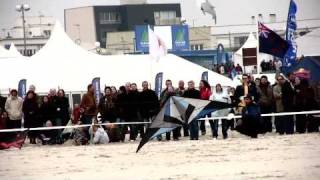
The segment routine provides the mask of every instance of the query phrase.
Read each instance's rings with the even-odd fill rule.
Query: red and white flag
[[[156,35],[152,29],[151,29],[149,25],[148,28],[149,48],[149,54],[154,58],[158,59],[166,54],[167,50],[166,46],[164,42],[160,37]]]

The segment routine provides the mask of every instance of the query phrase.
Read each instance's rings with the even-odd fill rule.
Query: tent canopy
[[[102,89],[105,85],[118,87],[128,82],[136,82],[140,88],[141,83],[146,80],[151,83],[151,88],[153,88],[155,76],[159,72],[163,72],[163,85],[166,79],[172,79],[173,85],[177,85],[179,80],[189,81],[193,80],[197,83],[201,80],[201,76],[204,71],[208,71],[209,83],[213,86],[218,83],[224,86],[233,86],[233,82],[228,78],[174,55],[170,54],[162,57],[158,60],[153,59],[148,55],[122,55],[102,56],[86,51],[72,41],[64,31],[60,23],[56,23],[51,36],[46,45],[36,54],[27,60],[22,62],[18,59],[6,62],[0,65],[12,66],[15,67],[19,66],[20,70],[12,73],[10,69],[6,69],[0,72],[0,77],[8,77],[5,83],[0,82],[0,89],[11,88],[16,88],[20,79],[27,79],[27,85],[34,84],[39,92],[48,92],[50,88],[62,88],[66,91],[85,91],[87,86],[94,77],[100,77]],[[9,73],[14,74],[14,76],[4,76]]]

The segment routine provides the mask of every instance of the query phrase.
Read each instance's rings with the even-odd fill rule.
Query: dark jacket
[[[84,94],[81,101],[80,106],[80,107],[84,109],[84,115],[96,115],[98,110],[97,111],[97,107],[95,97],[93,93],[89,93],[89,92],[85,94]]]
[[[159,101],[157,96],[155,92],[155,91],[148,89],[141,92],[140,93],[140,101],[141,105],[140,107],[141,117],[144,118],[149,118],[157,114],[159,110]]]
[[[24,114],[24,126],[27,128],[37,127],[42,126],[41,122],[39,119],[39,107],[36,98],[31,98],[33,99],[26,99],[24,100],[22,110]]]
[[[116,120],[116,115],[115,100],[116,99],[111,96],[104,96],[100,99],[98,107],[98,111],[100,112],[103,123],[104,122],[108,120],[108,121],[113,122]]]
[[[4,112],[6,100],[8,98],[4,97],[3,98],[0,94],[0,107]]]
[[[172,96],[175,96],[176,94],[176,92],[175,91],[171,92],[169,92],[167,88],[163,90],[160,95],[160,108],[162,108],[167,100]]]
[[[70,119],[69,108],[69,102],[67,98],[65,97],[57,97],[57,100],[55,106],[56,104],[55,111],[56,118],[58,118],[62,119],[63,125],[66,125]]]
[[[129,119],[137,118],[141,118],[139,117],[140,115],[140,96],[138,91],[137,90],[135,91],[129,91],[128,96],[128,111]]]
[[[42,103],[39,110],[39,117],[42,124],[46,123],[46,121],[50,120],[52,123],[54,116],[55,110],[53,106],[52,107],[52,103],[48,102],[49,103]]]
[[[287,80],[281,87],[282,99],[282,103],[284,107],[284,111],[286,112],[290,112],[294,110],[294,98],[295,94],[294,90],[291,86],[291,85]]]
[[[257,91],[257,89],[255,83],[251,82],[250,84],[249,82],[248,92],[250,95],[254,97],[254,102],[258,102],[259,101],[259,97]],[[236,104],[240,103],[240,97],[243,96],[244,96],[244,86],[242,85],[238,86],[237,85],[234,96],[236,101]]]
[[[273,90],[269,83],[265,85],[260,84],[257,89],[257,91],[259,95],[259,99],[258,104],[263,107],[269,107],[273,105]]]
[[[119,93],[117,96],[115,103],[116,112],[117,116],[121,118],[122,119],[127,120],[128,116],[129,107],[128,100],[129,102],[128,95],[129,94],[123,93]]]
[[[184,92],[183,97],[198,99],[202,98],[201,97],[200,91],[195,89],[188,89]]]

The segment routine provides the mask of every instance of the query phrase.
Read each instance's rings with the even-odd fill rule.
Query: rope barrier
[[[0,130],[0,134],[2,132],[12,132],[25,131],[27,130],[32,131],[60,129],[76,128],[85,127],[89,127],[95,124],[82,124],[84,125],[63,126],[44,127],[30,128],[22,128],[10,129],[6,129]],[[311,111],[291,112],[287,112],[275,113],[263,114],[260,116],[265,117],[280,116],[295,115],[299,115],[316,114],[320,114],[320,110],[313,110],[315,111]],[[231,115],[233,116],[228,115],[230,116],[212,117],[202,118],[198,119],[199,121],[208,120],[219,120],[224,119],[231,120],[236,118],[240,118],[243,116],[239,115]],[[97,125],[125,125],[144,124],[149,124],[152,122],[150,121],[148,122],[124,122],[108,123],[104,123],[96,124]]]

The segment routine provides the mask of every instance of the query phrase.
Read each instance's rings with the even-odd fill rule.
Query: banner
[[[148,26],[144,25],[139,25],[135,26],[135,39],[136,47],[136,51],[144,52],[145,53],[149,51],[149,47],[148,30]]]
[[[92,80],[92,84],[94,88],[95,93],[94,91],[94,93],[96,100],[96,104],[99,104],[100,96],[101,98],[100,85],[100,79],[101,78],[97,77]]]
[[[286,41],[288,42],[289,46],[289,48],[287,52],[283,61],[283,66],[285,67],[289,67],[295,63],[296,59],[297,50],[297,46],[295,40],[294,34],[296,30],[297,26],[296,19],[297,6],[294,0],[291,0],[290,2],[288,16],[287,22],[286,37]]]
[[[26,94],[26,79],[22,79],[19,81],[18,88],[18,96],[22,98],[25,98]]]
[[[172,49],[175,50],[188,50],[189,48],[189,29],[187,25],[173,25],[172,27],[171,25],[172,37]]]
[[[218,44],[217,49],[217,64],[221,64],[224,63],[223,60],[224,50],[224,46],[222,44]]]
[[[162,72],[161,72],[157,74],[155,80],[155,91],[158,97],[160,97],[161,92],[162,88],[163,74]]]
[[[204,80],[208,82],[208,71],[204,71],[202,74],[201,80]]]

